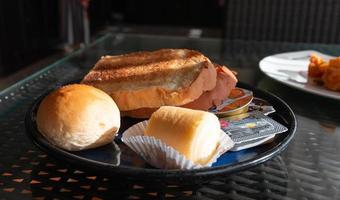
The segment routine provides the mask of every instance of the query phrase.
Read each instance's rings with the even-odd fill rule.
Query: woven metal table
[[[239,200],[270,199],[340,199],[340,102],[295,90],[266,77],[258,70],[258,63],[261,58],[271,54],[295,50],[313,49],[329,54],[340,55],[340,46],[330,45],[279,43],[235,41],[225,41],[217,39],[198,39],[130,34],[118,34],[108,33],[97,40],[87,48],[79,50],[4,90],[0,94],[0,199],[142,199],[235,199]],[[279,96],[289,104],[297,115],[298,125],[296,136],[286,150],[280,155],[257,167],[229,176],[221,177],[214,181],[198,185],[180,185],[150,184],[147,180],[134,184],[78,170],[55,160],[36,148],[25,135],[24,118],[28,106],[41,94],[53,87],[72,81],[81,79],[102,55],[124,53],[133,51],[158,49],[160,48],[187,48],[199,50],[218,63],[229,65],[239,73],[239,80],[269,91]]]

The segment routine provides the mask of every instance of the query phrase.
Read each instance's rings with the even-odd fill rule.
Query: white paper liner
[[[218,158],[220,156],[226,152],[234,146],[234,142],[232,141],[230,137],[221,130],[220,133],[220,142],[217,148],[215,153],[209,161],[205,165],[197,164],[188,159],[172,147],[167,145],[160,140],[153,137],[148,136],[144,136],[144,132],[147,126],[148,121],[144,121],[134,125],[128,129],[124,132],[121,140],[135,152],[144,158],[143,159],[151,165],[158,168],[167,169],[196,169],[211,166]]]

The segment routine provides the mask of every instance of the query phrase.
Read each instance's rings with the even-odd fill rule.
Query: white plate
[[[311,50],[304,51],[300,51],[284,53],[274,55],[266,57],[260,61],[259,65],[262,72],[263,72],[270,77],[282,83],[287,85],[304,91],[323,96],[340,100],[340,93],[328,90],[321,86],[314,85],[307,83],[307,73],[309,62],[309,57],[311,54],[315,54],[321,57],[326,60],[333,58],[332,56],[323,54],[319,52]]]

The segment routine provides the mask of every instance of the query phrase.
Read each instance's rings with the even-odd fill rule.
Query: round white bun
[[[75,151],[93,148],[107,144],[111,142],[120,128],[120,112],[117,106],[110,96],[104,92],[91,86],[79,84],[72,84],[60,88],[45,97],[38,108],[37,117],[37,128],[45,137],[50,142],[66,150]]]

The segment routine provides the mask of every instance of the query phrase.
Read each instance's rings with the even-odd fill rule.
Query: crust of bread
[[[184,49],[162,49],[157,51],[147,52],[140,52],[116,56],[104,56],[97,62],[95,66],[83,79],[82,83],[94,86],[108,93],[114,100],[121,111],[127,111],[142,108],[154,108],[166,105],[170,105],[177,106],[186,104],[198,98],[203,92],[208,91],[214,88],[216,84],[216,70],[210,60],[202,54],[196,51]]]
[[[126,116],[134,118],[145,119],[151,118],[150,117],[158,108],[159,110],[159,107],[157,108],[141,108],[133,110],[127,111],[123,111],[121,112],[121,116]]]

